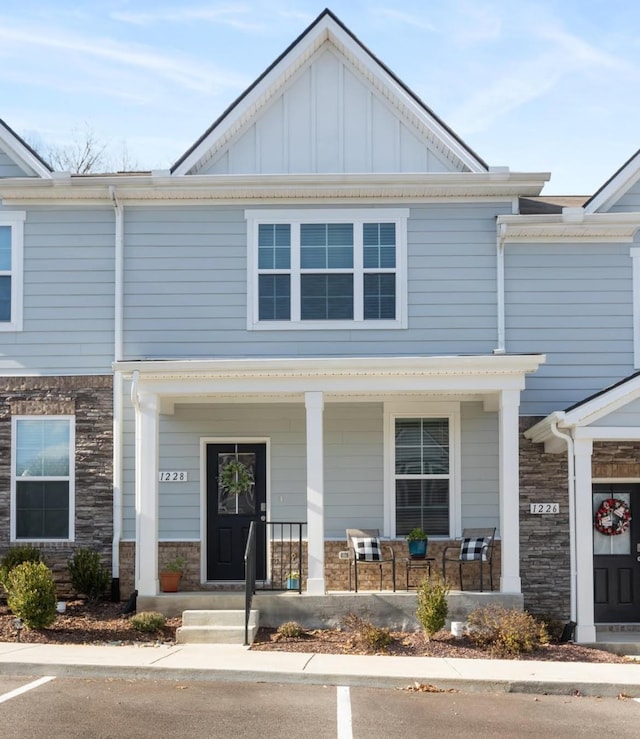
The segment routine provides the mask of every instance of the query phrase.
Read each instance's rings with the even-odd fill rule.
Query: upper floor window
[[[22,329],[22,282],[23,224],[25,217],[25,212],[0,211],[0,331],[13,331]]]
[[[246,211],[249,237],[249,329],[406,328],[406,225],[409,209],[371,209],[363,210]]]
[[[74,418],[69,416],[24,416],[13,418],[12,473],[12,540],[73,540],[74,492]]]

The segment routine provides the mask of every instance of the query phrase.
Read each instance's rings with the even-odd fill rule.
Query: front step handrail
[[[251,611],[252,599],[255,592],[256,568],[256,555],[255,551],[256,533],[256,522],[251,520],[244,557],[245,573],[245,615],[244,638],[244,646],[249,646],[249,622]]]

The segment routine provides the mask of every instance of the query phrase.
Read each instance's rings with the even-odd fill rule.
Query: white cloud
[[[202,22],[213,23],[227,26],[244,31],[257,31],[262,29],[261,25],[245,19],[250,13],[250,8],[241,4],[231,4],[214,7],[208,6],[181,6],[155,10],[148,12],[124,11],[115,11],[110,14],[111,19],[142,26],[157,23],[183,23]]]
[[[602,51],[590,44],[557,28],[546,26],[539,30],[533,29],[534,36],[552,43],[547,50],[519,64],[511,65],[508,72],[501,74],[489,85],[479,89],[461,106],[456,109],[451,117],[451,122],[454,127],[467,134],[485,130],[498,118],[533,100],[543,97],[566,78],[578,72],[583,79],[588,71],[615,70],[635,73],[634,68],[624,60]],[[526,45],[531,46],[529,38]]]
[[[430,32],[436,32],[436,27],[425,17],[397,10],[393,8],[386,8],[381,7],[372,9],[372,13],[383,16],[391,20],[422,30]]]
[[[80,37],[65,33],[57,33],[51,29],[44,31],[0,25],[0,44],[3,48],[3,54],[6,58],[14,49],[13,57],[24,52],[24,46],[53,52],[57,51],[66,54],[73,54],[117,64],[125,68],[146,72],[160,77],[188,90],[199,93],[213,94],[224,89],[241,89],[247,84],[247,80],[237,74],[182,57],[161,54],[148,47],[131,44],[125,44],[106,38],[92,37]],[[52,60],[42,59],[42,65],[52,64]]]

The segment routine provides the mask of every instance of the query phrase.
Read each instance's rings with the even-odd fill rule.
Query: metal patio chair
[[[446,579],[446,562],[457,562],[460,582],[460,589],[464,591],[463,582],[463,568],[471,564],[479,564],[480,580],[480,590],[483,591],[484,579],[484,568],[486,564],[488,568],[491,592],[494,588],[493,583],[492,560],[496,528],[464,528],[462,538],[444,548],[442,565],[443,579]],[[454,557],[452,550],[457,550]]]
[[[347,544],[349,552],[349,590],[351,590],[351,571],[353,565],[354,577],[354,590],[358,593],[358,569],[364,566],[378,566],[380,579],[380,589],[382,592],[383,566],[390,565],[391,569],[393,588],[394,593],[396,589],[396,579],[395,556],[393,548],[388,544],[381,543],[379,529],[346,529]]]

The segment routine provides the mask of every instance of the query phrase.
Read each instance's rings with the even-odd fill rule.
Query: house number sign
[[[530,513],[535,514],[557,514],[560,512],[559,507],[559,503],[556,502],[552,503],[530,503]]]
[[[159,474],[159,482],[186,482],[188,478],[188,473],[185,471],[160,471]]]

